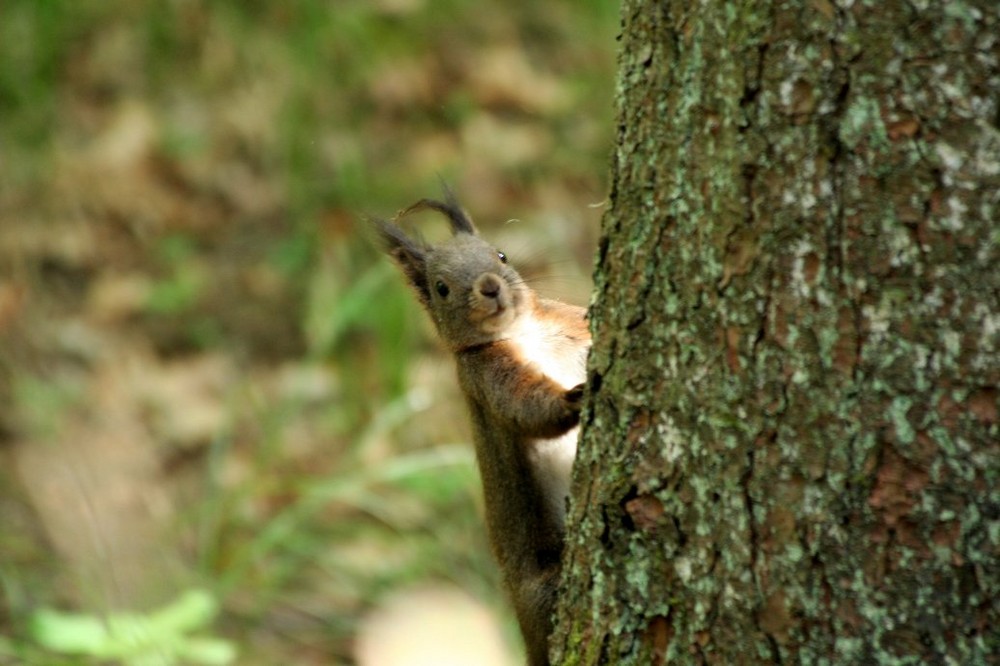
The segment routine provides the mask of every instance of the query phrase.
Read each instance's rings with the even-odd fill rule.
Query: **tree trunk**
[[[995,663],[1000,650],[1000,428],[998,422],[1000,311],[1000,108],[1000,2],[936,2],[693,3],[625,0],[618,91],[618,131],[610,209],[605,218],[595,279],[588,401],[576,467],[562,593],[553,644],[554,664],[750,664]]]

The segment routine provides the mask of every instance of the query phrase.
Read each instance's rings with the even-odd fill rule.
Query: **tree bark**
[[[1000,428],[998,424],[1000,265],[1000,2],[911,2],[703,3],[625,0],[617,98],[618,130],[610,208],[604,219],[595,277],[588,398],[576,467],[553,661],[560,664],[752,664],[995,663],[1000,652]]]

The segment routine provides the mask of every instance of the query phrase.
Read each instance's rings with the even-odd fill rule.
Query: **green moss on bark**
[[[1000,9],[993,3],[792,3],[699,5],[625,1],[613,186],[596,270],[590,387],[572,506],[565,583],[553,651],[562,663],[938,663],[980,663],[999,650],[994,600],[1000,593],[1000,492],[998,407],[1000,316],[996,215],[1000,208]]]

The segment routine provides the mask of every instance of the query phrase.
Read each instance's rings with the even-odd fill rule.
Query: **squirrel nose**
[[[501,284],[499,278],[491,274],[487,274],[479,278],[477,286],[479,293],[484,296],[490,298],[496,298],[499,296],[501,289]]]

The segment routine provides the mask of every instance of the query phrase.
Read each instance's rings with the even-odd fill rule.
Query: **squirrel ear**
[[[410,247],[401,247],[389,252],[395,260],[416,292],[419,299],[426,307],[430,305],[430,296],[429,285],[426,273],[426,264],[424,254],[420,251],[415,251]]]
[[[445,214],[450,220],[453,232],[457,233],[461,232],[475,235],[477,231],[471,219],[462,208],[458,202],[453,190],[442,180],[442,185],[445,201],[443,209],[439,208],[437,209]]]
[[[422,244],[407,237],[403,231],[389,222],[379,219],[373,219],[372,222],[377,232],[384,251],[392,257],[400,267],[410,284],[415,289],[420,300],[425,305],[429,305],[430,301],[429,285],[426,274],[426,248]]]
[[[423,199],[410,206],[399,213],[395,219],[399,219],[409,214],[420,210],[431,209],[443,214],[447,217],[450,223],[453,233],[464,233],[476,235],[477,231],[470,218],[461,207],[451,189],[444,185],[445,202],[429,199]]]

